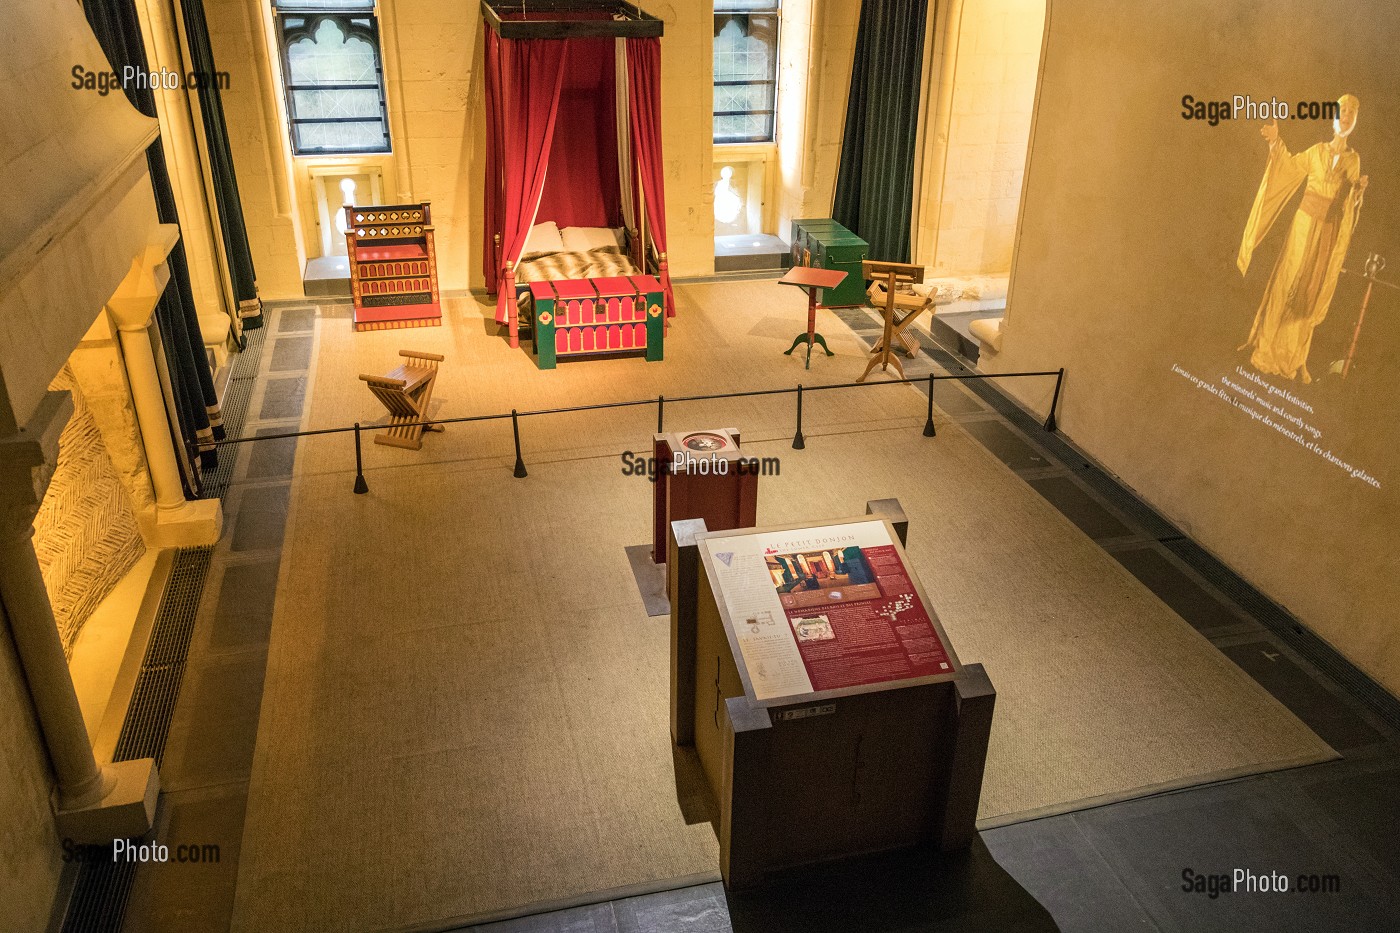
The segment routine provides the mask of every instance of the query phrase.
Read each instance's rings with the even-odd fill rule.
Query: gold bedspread
[[[517,283],[541,281],[638,275],[639,271],[628,256],[616,247],[602,247],[590,251],[574,252],[567,251],[543,254],[522,259],[516,266],[515,276]]]

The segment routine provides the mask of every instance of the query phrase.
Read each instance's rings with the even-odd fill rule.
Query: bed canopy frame
[[[488,289],[497,293],[496,322],[510,326],[511,346],[518,346],[515,272],[532,225],[551,220],[562,226],[628,228],[631,259],[641,271],[654,271],[663,285],[667,318],[675,313],[668,271],[660,112],[660,42],[664,23],[633,4],[611,0],[482,0],[485,40],[486,157],[484,267]]]

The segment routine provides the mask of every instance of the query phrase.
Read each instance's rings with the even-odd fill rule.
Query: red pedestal
[[[667,531],[671,522],[702,517],[710,530],[754,527],[756,523],[758,469],[740,450],[740,434],[736,428],[654,434],[654,454],[657,470],[654,498],[654,527],[653,558],[655,563],[665,563],[667,555]]]

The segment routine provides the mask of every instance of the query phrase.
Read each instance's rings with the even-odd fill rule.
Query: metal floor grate
[[[186,657],[212,552],[212,547],[180,549],[154,622],[153,632],[113,756],[116,761],[151,758],[160,764],[183,674]]]
[[[152,757],[160,767],[184,672],[185,662],[205,577],[210,563],[212,547],[180,549],[154,622],[152,636],[113,755],[114,762]],[[79,869],[61,933],[114,933],[122,928],[126,906],[135,877],[136,864],[104,862],[83,863]]]
[[[206,575],[211,561],[213,547],[184,548],[178,552],[158,610],[157,620],[143,665],[143,670],[173,664],[182,664],[186,658]]]
[[[154,621],[152,635],[113,756],[114,762],[152,757],[160,765],[184,674],[185,664],[213,551],[213,546],[179,549]],[[79,867],[62,926],[62,933],[118,933],[123,927],[126,908],[136,873],[136,863],[92,862]],[[223,406],[224,426],[229,437],[240,436],[257,376],[267,328],[245,332],[247,346],[237,355]],[[237,459],[236,446],[222,452],[218,467],[206,476],[204,498],[222,498],[227,491]]]
[[[84,863],[81,867],[61,933],[119,933],[123,925],[126,906],[135,877],[136,863],[132,862],[103,862]]]
[[[140,674],[120,737],[113,755],[113,761],[138,760],[142,758],[154,758],[158,768],[162,761],[165,742],[184,671],[183,663],[143,669]]]

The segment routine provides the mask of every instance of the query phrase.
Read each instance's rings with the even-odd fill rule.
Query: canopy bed
[[[549,363],[557,356],[632,353],[660,360],[665,320],[675,313],[666,255],[666,225],[660,127],[660,20],[628,3],[598,0],[483,0],[487,142],[484,208],[483,266],[488,290],[497,296],[495,320],[508,328],[511,346],[518,347],[522,315],[532,332],[537,356],[547,338]],[[576,302],[563,317],[538,307],[537,295]],[[659,326],[642,326],[646,320],[660,317]],[[636,328],[617,326],[635,319]]]

